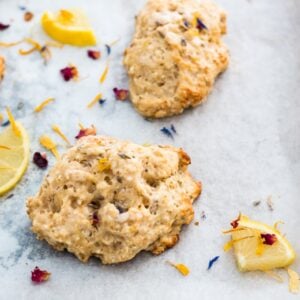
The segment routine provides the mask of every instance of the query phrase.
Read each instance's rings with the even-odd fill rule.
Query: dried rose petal
[[[196,26],[199,31],[201,31],[205,29],[206,31],[207,29],[207,28],[205,24],[203,23],[201,19],[197,18],[197,25]]]
[[[123,101],[127,99],[129,95],[129,91],[125,89],[122,89],[114,88],[113,91],[117,100]]]
[[[91,215],[92,225],[96,227],[99,223],[100,220],[99,219],[97,212],[94,212],[92,216]]]
[[[240,219],[240,214],[237,219],[236,219],[230,223],[231,225],[234,229],[238,227]]]
[[[263,244],[269,245],[273,245],[277,240],[277,238],[275,234],[271,234],[265,233],[267,234],[261,234],[261,238],[263,239]]]
[[[96,60],[100,58],[101,56],[101,52],[96,50],[87,50],[87,54],[89,58],[90,57],[92,59]]]
[[[77,77],[78,75],[78,71],[76,67],[74,66],[69,66],[67,67],[66,67],[60,70],[60,72],[63,77],[65,81],[70,81],[72,79]]]
[[[41,283],[48,280],[51,274],[45,270],[38,269],[40,268],[36,266],[34,270],[32,271],[31,272],[31,278],[32,282],[39,283]]]
[[[24,19],[27,23],[28,22],[32,20],[34,16],[33,13],[32,13],[28,11],[24,13]]]
[[[35,152],[33,156],[33,161],[39,168],[43,169],[47,168],[48,165],[48,161],[45,153],[41,154],[40,152]]]
[[[0,23],[0,31],[2,31],[7,29],[11,26],[8,24],[7,24]]]
[[[80,130],[76,137],[74,138],[78,139],[83,138],[81,137],[92,135],[96,135],[96,127],[95,129],[94,125],[92,125],[91,128],[86,128],[80,129]]]

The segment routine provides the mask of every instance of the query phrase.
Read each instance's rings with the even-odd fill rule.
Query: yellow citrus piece
[[[82,11],[73,9],[71,10],[61,10],[54,14],[50,12],[46,12],[42,15],[41,22],[43,28],[47,34],[55,40],[59,42],[76,46],[91,46],[96,44],[96,38],[93,30],[90,25],[86,15]]]
[[[22,177],[26,170],[28,165],[29,157],[29,140],[27,132],[24,128],[20,123],[13,120],[13,123],[3,130],[0,134],[0,146],[1,144],[0,153],[0,196],[12,189]]]
[[[241,271],[251,271],[258,270],[265,271],[277,268],[285,267],[291,264],[295,259],[295,252],[290,244],[284,236],[275,228],[259,222],[250,220],[247,216],[241,215],[238,221],[238,227],[234,230],[231,231],[233,244],[238,266]],[[261,234],[266,234],[275,235],[275,241],[272,245],[264,243],[264,239],[262,239]]]

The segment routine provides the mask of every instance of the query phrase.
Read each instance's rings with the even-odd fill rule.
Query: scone
[[[131,259],[142,250],[150,251],[155,254],[159,254],[177,243],[182,224],[188,224],[192,221],[194,213],[192,203],[199,195],[201,191],[201,184],[193,179],[187,170],[190,160],[187,154],[183,150],[168,146],[143,146],[102,136],[89,136],[80,139],[56,164],[44,180],[38,194],[27,201],[27,211],[32,223],[32,229],[39,239],[44,239],[58,250],[66,249],[74,254],[81,260],[85,262],[92,256],[99,257],[104,264],[120,263]]]
[[[135,107],[143,116],[157,118],[170,116],[182,113],[184,109],[195,106],[202,102],[212,89],[216,77],[227,68],[229,56],[227,48],[221,40],[222,35],[226,33],[226,15],[218,6],[208,1],[186,0],[149,0],[147,4],[136,19],[136,31],[132,43],[126,50],[124,56],[124,64],[128,72],[131,100]]]
[[[5,61],[3,57],[1,55],[0,58],[0,81],[3,79],[5,70]]]

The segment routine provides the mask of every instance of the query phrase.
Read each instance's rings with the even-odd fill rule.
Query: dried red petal
[[[65,81],[69,81],[74,78],[78,76],[78,71],[76,67],[74,66],[70,66],[66,67],[60,70],[60,72],[63,77]]]
[[[265,233],[267,234],[261,234],[261,238],[263,239],[263,244],[269,245],[273,245],[277,240],[277,236],[275,234],[271,234]]]
[[[83,138],[81,137],[92,135],[96,135],[96,129],[92,124],[92,127],[90,128],[86,128],[80,129],[80,130],[76,137],[74,138],[78,139]]]
[[[114,88],[113,91],[117,100],[123,101],[127,99],[129,95],[129,91],[125,89],[122,89]]]
[[[11,26],[8,24],[7,24],[0,23],[0,31],[2,31],[7,29]]]
[[[41,154],[40,152],[35,152],[33,156],[33,161],[39,168],[43,169],[47,168],[48,165],[48,161],[45,153]]]
[[[96,50],[87,50],[87,54],[89,58],[90,57],[92,59],[96,60],[100,58],[101,56],[101,52]]]
[[[36,266],[34,270],[32,271],[31,272],[31,278],[32,282],[39,283],[41,283],[48,280],[51,274],[45,270],[38,269],[40,268]]]
[[[240,219],[240,215],[239,214],[238,218],[231,222],[230,224],[234,229],[238,227]]]
[[[92,216],[91,217],[92,221],[92,225],[96,227],[98,226],[96,225],[98,225],[100,220],[98,216],[97,212],[94,212]]]
[[[24,21],[28,22],[32,20],[34,16],[33,13],[32,13],[28,11],[24,13]]]

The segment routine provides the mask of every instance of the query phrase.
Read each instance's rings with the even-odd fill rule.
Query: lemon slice
[[[48,35],[59,42],[76,46],[91,46],[96,44],[96,38],[94,33],[85,14],[79,10],[71,9],[73,10],[60,10],[58,13],[54,14],[50,12],[46,12],[42,15],[41,22],[43,28]]]
[[[22,125],[14,120],[9,110],[8,111],[10,121],[10,125],[6,128],[0,134],[0,196],[2,195],[14,187],[20,179],[21,179],[27,168],[29,159],[29,139],[26,131]]]
[[[235,228],[231,231],[232,237],[232,243],[236,257],[238,266],[241,271],[251,271],[258,270],[265,271],[277,268],[285,267],[291,264],[295,259],[295,253],[291,245],[281,233],[275,228],[259,222],[250,220],[246,215],[240,215],[238,219],[231,224],[235,224]]]

